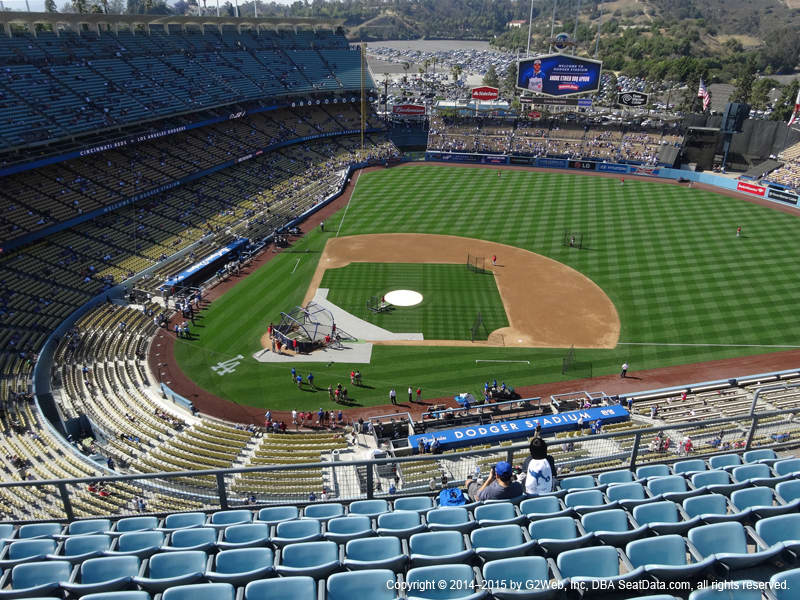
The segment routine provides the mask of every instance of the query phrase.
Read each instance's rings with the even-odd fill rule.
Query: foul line
[[[302,258],[298,258],[296,263],[291,273],[294,273],[296,270],[297,266],[298,266],[301,259]]]
[[[356,180],[353,185],[353,189],[351,192],[350,197],[347,204],[341,220],[337,229],[336,236],[334,236],[338,238],[341,229],[346,216],[360,177],[360,170],[356,172]]]
[[[651,343],[629,342],[619,342],[618,345],[647,346],[689,347],[719,347],[724,348],[728,347],[751,348],[787,348],[798,349],[800,346],[796,345],[776,345],[754,344],[708,344],[686,343]]]
[[[481,362],[494,363],[525,363],[530,365],[530,360],[498,360],[480,359],[476,359],[475,362],[476,364]]]

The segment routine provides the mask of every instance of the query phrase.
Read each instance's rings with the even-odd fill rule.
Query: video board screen
[[[520,60],[518,65],[517,88],[552,97],[558,97],[599,91],[602,62],[594,60],[561,54],[552,54]]]

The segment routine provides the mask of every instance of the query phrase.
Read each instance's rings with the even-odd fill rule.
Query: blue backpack
[[[450,506],[461,506],[467,503],[466,499],[461,489],[457,488],[444,488],[439,495],[439,506],[443,507]]]

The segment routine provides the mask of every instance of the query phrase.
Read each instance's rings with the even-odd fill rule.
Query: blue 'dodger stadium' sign
[[[538,94],[553,97],[559,97],[599,91],[602,61],[560,54],[550,54],[518,61],[517,88]]]
[[[535,431],[537,424],[541,424],[541,430],[543,435],[569,430],[576,430],[581,419],[586,427],[592,421],[599,419],[605,424],[629,420],[629,413],[623,406],[617,405],[605,406],[571,411],[538,417],[435,431],[409,436],[408,440],[412,449],[416,450],[420,439],[432,443],[434,439],[438,439],[440,446],[443,450],[501,441],[530,437]]]

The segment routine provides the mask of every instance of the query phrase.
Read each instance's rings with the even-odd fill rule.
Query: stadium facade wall
[[[742,133],[732,135],[731,153],[742,155],[757,161],[767,159],[771,155],[778,155],[784,148],[800,141],[800,132],[787,126],[784,122],[759,119],[748,119],[743,122]],[[720,128],[722,124],[722,115],[714,115],[694,114],[686,117],[683,124],[684,128],[691,127],[707,127]],[[717,154],[722,154],[722,139],[720,139],[716,150]]]

